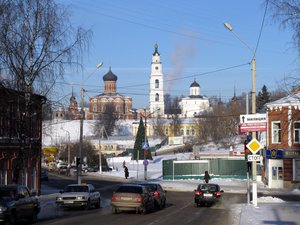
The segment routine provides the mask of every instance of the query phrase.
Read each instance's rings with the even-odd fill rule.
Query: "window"
[[[159,101],[159,94],[157,92],[155,96],[155,101]]]
[[[272,122],[272,143],[281,143],[281,127],[280,122]]]
[[[296,121],[294,124],[294,143],[300,143],[300,121]]]
[[[182,135],[184,135],[184,130],[182,128],[180,131],[180,135],[184,136]]]
[[[168,128],[166,128],[165,131],[165,135],[168,135]]]
[[[195,133],[195,130],[193,128],[192,130],[192,134],[194,137]]]
[[[159,80],[157,78],[155,81],[155,88],[159,88]]]
[[[186,131],[186,135],[190,135],[190,130],[188,128]]]

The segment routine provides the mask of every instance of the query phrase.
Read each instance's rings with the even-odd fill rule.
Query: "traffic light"
[[[250,137],[248,136],[246,140],[244,142],[244,151],[245,159],[247,162],[246,161],[246,166],[247,172],[250,172],[251,170],[251,162],[248,162],[248,160],[247,156],[251,154],[251,151],[247,148],[247,144],[251,141]]]
[[[78,157],[76,157],[76,166],[79,166],[80,164],[80,158]]]
[[[244,142],[244,150],[245,158],[247,161],[247,156],[252,153],[251,152],[247,147],[247,145],[250,141],[250,140],[248,137]]]

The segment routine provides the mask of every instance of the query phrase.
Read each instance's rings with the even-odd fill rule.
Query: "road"
[[[174,225],[179,224],[216,224],[223,225],[232,224],[230,221],[230,216],[232,213],[232,206],[236,203],[246,202],[246,196],[243,194],[237,194],[223,193],[222,201],[210,207],[195,207],[193,201],[193,192],[181,192],[167,191],[167,204],[165,209],[144,215],[126,212],[126,213],[113,214],[111,211],[109,198],[110,200],[112,193],[120,183],[124,182],[124,179],[106,180],[101,180],[91,177],[85,176],[83,181],[93,183],[101,193],[102,197],[106,199],[103,203],[101,209],[81,210],[71,210],[55,209],[60,211],[56,217],[46,219],[38,222],[38,224],[65,225],[70,224],[74,225],[79,224],[97,225],[102,224],[108,225],[112,224],[133,225],[161,225],[170,224]],[[61,189],[66,185],[75,182],[74,178],[69,178],[57,176],[51,176],[47,185]]]

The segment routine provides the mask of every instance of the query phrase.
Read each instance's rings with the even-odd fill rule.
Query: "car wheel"
[[[117,214],[118,213],[118,209],[116,207],[112,207],[112,213]]]
[[[17,221],[17,216],[16,212],[12,212],[8,219],[9,221],[8,220],[9,223],[7,224],[11,225],[15,225]]]
[[[144,205],[141,209],[140,213],[144,215],[147,214],[147,210],[145,206]]]
[[[100,208],[101,206],[101,200],[99,198],[97,202],[95,205],[96,208]]]
[[[37,223],[37,219],[38,221],[37,217],[37,213],[36,212],[32,212],[34,213],[28,218],[28,222],[31,224]]]
[[[91,207],[91,203],[89,199],[85,207],[86,210],[89,210]]]

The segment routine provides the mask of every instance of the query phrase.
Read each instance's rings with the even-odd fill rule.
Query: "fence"
[[[174,179],[172,180],[181,179],[197,179],[202,180],[204,175],[204,171],[208,171],[212,179],[216,177],[225,178],[235,178],[246,179],[246,161],[242,158],[210,158],[212,159],[198,160],[187,160],[183,161],[171,160],[163,160],[163,179],[167,180]]]

